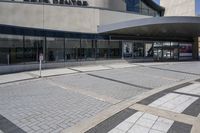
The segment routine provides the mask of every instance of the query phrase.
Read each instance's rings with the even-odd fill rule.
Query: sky
[[[195,2],[196,8],[196,14],[199,14],[200,16],[200,0],[195,0],[196,4]],[[154,0],[155,2],[159,4],[160,2],[160,0]]]

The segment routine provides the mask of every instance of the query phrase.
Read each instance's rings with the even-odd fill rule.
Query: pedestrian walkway
[[[163,90],[159,92],[142,99],[142,100],[136,102],[126,108],[115,114],[110,116],[103,121],[97,124],[93,127],[88,129],[86,132],[84,128],[78,130],[65,130],[66,133],[82,132],[83,131],[87,133],[199,133],[200,129],[200,117],[199,119],[200,113],[200,82],[195,81],[191,81],[174,86]],[[78,126],[81,127],[81,125]]]
[[[47,69],[42,71],[42,78],[39,78],[39,71],[29,71],[20,73],[4,75],[0,76],[0,130],[4,132],[20,130],[21,132],[36,133],[54,132],[58,133],[62,131],[65,133],[95,133],[124,132],[129,133],[138,131],[141,133],[147,131],[151,133],[155,132],[178,133],[199,133],[200,109],[200,71],[196,68],[200,63],[194,62],[194,65],[191,65],[187,63],[149,63],[145,64],[131,63],[118,63],[107,65],[104,64],[100,65],[72,67],[68,68]],[[188,66],[193,66],[195,70],[191,68],[188,71]]]
[[[34,77],[33,76],[26,73],[15,73],[17,74],[13,74],[1,75],[0,78],[0,84],[8,83],[17,81],[21,81],[29,79],[33,79]]]
[[[43,77],[55,76],[69,74],[75,73],[78,72],[67,68],[60,68],[58,69],[52,69],[42,70],[41,75]],[[30,73],[37,76],[38,78],[40,75],[40,71],[31,71],[33,72],[28,72]]]

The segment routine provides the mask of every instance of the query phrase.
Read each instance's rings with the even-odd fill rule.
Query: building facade
[[[195,47],[197,52],[199,49],[199,45],[194,41],[200,34],[200,29],[195,27],[200,27],[199,18],[178,18],[162,17],[169,14],[168,7],[165,8],[158,5],[151,0],[119,0],[119,3],[114,0],[19,0],[11,1],[7,0],[5,1],[0,1],[0,65],[31,64],[38,63],[39,55],[43,54],[45,63],[88,61],[115,59],[136,59],[162,61],[196,60],[198,57],[197,53],[193,53]],[[192,10],[190,14],[185,14],[192,16]]]
[[[196,15],[195,10],[195,2],[197,1],[193,0],[160,0],[160,5],[165,7],[165,16],[194,16]]]

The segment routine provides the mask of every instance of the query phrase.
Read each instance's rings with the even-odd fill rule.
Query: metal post
[[[121,48],[122,52],[121,50],[122,54],[122,59],[124,59],[124,41],[121,42],[122,46],[122,50]]]
[[[40,73],[40,77],[39,75],[40,79],[42,76],[42,60],[40,59],[39,69]]]
[[[40,74],[39,76],[41,79],[42,75],[42,62],[44,59],[43,54],[40,54],[39,57],[39,72]]]

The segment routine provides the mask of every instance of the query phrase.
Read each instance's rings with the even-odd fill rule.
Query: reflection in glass
[[[180,46],[179,50],[179,54],[180,60],[187,60],[192,59],[192,44],[190,43],[180,43],[179,46]]]
[[[95,45],[94,45],[92,40],[88,40],[84,39],[86,40],[81,40],[81,58],[87,60],[91,60],[95,58]]]
[[[171,48],[172,46],[171,53],[171,58],[175,60],[178,60],[179,56],[179,43],[177,42],[171,42]]]
[[[133,42],[131,41],[124,41],[122,42],[123,46],[122,50],[123,52],[123,58],[132,58],[133,54]]]
[[[65,45],[66,53],[65,51],[66,55],[64,56],[66,56],[66,60],[77,60],[80,55],[79,53],[80,49],[80,40],[78,39],[66,39],[65,41]]]
[[[110,58],[121,58],[122,54],[122,50],[120,49],[122,49],[122,45],[120,41],[110,41]]]
[[[54,61],[58,62],[60,61],[64,61],[64,38],[46,38],[46,53],[47,61]]]
[[[153,55],[154,59],[154,60],[158,61],[162,60],[162,56],[163,58],[162,53],[162,43],[160,42],[154,42],[154,49],[153,47],[154,51],[154,57]]]
[[[34,62],[39,61],[39,56],[40,54],[44,54],[45,49],[44,44],[44,39],[43,37],[39,37],[25,36],[24,52],[24,61],[27,62]]]
[[[153,57],[153,44],[151,43],[145,43],[145,57]]]
[[[8,64],[19,63],[23,62],[23,36],[10,35],[0,34],[0,64]]]
[[[163,42],[163,58],[164,60],[168,60],[171,59],[171,43],[169,42]]]
[[[140,42],[135,42],[134,45],[133,51],[134,57],[144,57],[144,43]]]
[[[104,59],[108,58],[109,52],[108,53],[109,49],[109,42],[104,40],[98,40],[97,43],[96,58],[104,58]]]

